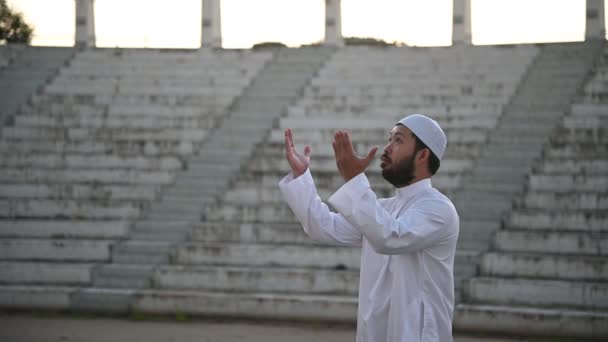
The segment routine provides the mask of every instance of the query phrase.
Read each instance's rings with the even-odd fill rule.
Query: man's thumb
[[[308,157],[306,158],[310,157],[311,151],[311,147],[307,145],[304,150],[304,153],[305,157]]]
[[[368,164],[369,164],[377,152],[379,148],[379,147],[375,146],[377,147],[373,147],[369,152],[366,158],[365,159]]]

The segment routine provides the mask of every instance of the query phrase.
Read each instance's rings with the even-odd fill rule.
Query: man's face
[[[383,178],[396,187],[400,188],[406,186],[414,179],[415,169],[415,150],[416,140],[409,128],[402,125],[396,125],[390,132],[388,142],[381,157],[381,166]]]

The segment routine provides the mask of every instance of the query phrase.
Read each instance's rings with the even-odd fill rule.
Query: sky
[[[104,47],[196,48],[200,47],[202,9],[200,0],[95,0],[97,46]],[[585,0],[471,0],[473,43],[477,45],[494,44],[508,44],[583,40],[585,28]],[[439,46],[451,44],[452,0],[342,0],[342,32],[345,37],[368,37],[417,46]],[[325,0],[221,0],[223,48],[249,48],[257,42],[278,41],[290,46],[297,46],[321,41],[323,37],[324,9]],[[74,42],[75,0],[7,0],[10,7],[23,13],[27,21],[36,28],[32,45],[72,46]]]

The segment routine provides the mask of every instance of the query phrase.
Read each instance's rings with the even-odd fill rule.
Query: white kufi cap
[[[422,114],[412,114],[399,121],[399,123],[407,127],[436,155],[439,160],[441,160],[445,151],[447,143],[447,139],[445,134],[439,125],[436,121]]]

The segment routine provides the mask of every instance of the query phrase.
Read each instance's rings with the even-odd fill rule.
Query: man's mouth
[[[390,158],[384,155],[380,157],[381,161],[380,166],[383,170],[390,162]]]

